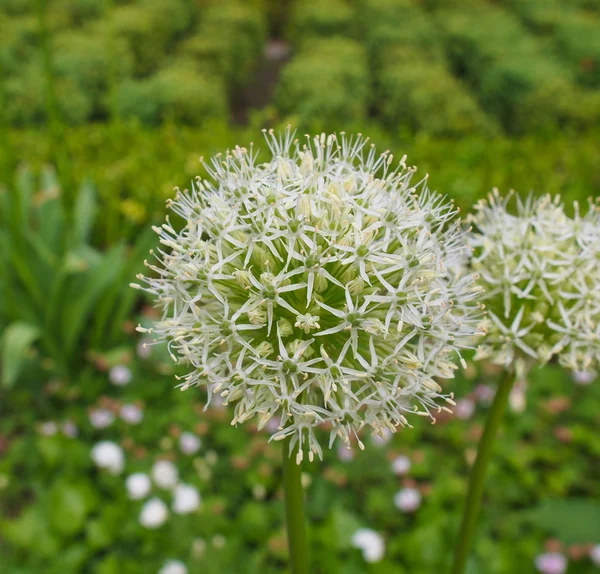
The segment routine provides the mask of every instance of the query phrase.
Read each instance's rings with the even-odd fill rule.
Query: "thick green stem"
[[[292,574],[309,574],[308,548],[306,530],[306,524],[304,512],[304,495],[301,480],[301,465],[296,464],[297,446],[290,452],[290,438],[283,440],[283,472],[285,507],[286,523],[291,570]]]
[[[508,400],[509,395],[515,380],[514,374],[506,371],[497,389],[496,394],[490,409],[482,436],[478,447],[476,459],[470,474],[468,491],[459,535],[456,546],[452,574],[460,574],[464,572],[476,529],[479,511],[484,490],[487,467],[492,454],[495,440]]]

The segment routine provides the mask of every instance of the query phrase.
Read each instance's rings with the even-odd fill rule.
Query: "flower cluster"
[[[407,412],[432,417],[444,403],[454,404],[450,395],[443,392],[436,379],[452,378],[462,349],[471,347],[482,313],[474,277],[463,272],[470,253],[453,205],[427,188],[427,177],[413,184],[416,168],[407,168],[404,157],[395,165],[390,152],[378,154],[368,138],[333,134],[308,137],[303,144],[289,130],[280,136],[265,134],[271,154],[267,162],[259,163],[254,150],[237,147],[206,165],[210,179],[196,179],[191,191],[178,191],[168,206],[186,222],[180,231],[168,221],[157,230],[163,248],[152,253],[160,264],[148,263],[152,277],[139,276],[162,310],[162,318],[151,329],[137,328],[167,342],[173,359],[193,367],[181,384],[182,391],[196,385],[207,387],[209,403],[214,393],[235,406],[233,425],[257,416],[260,429],[276,416],[280,422],[272,439],[291,437],[290,449],[299,443],[298,462],[305,448],[310,458],[323,455],[314,433],[315,426],[327,424],[331,432],[330,447],[337,435],[349,444],[363,427],[368,424],[379,435],[408,424]]]
[[[478,353],[477,358],[487,358],[508,368],[514,366],[522,375],[534,363],[545,363],[556,355],[562,365],[574,371],[594,371],[600,358],[600,210],[591,200],[584,216],[576,203],[573,218],[567,216],[559,197],[544,196],[539,198],[516,199],[516,213],[510,213],[508,207],[513,193],[504,198],[494,189],[487,201],[481,200],[471,221],[475,224],[473,268],[480,274],[488,317],[486,328],[488,334]]]

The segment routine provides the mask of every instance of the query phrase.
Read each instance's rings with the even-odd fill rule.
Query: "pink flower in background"
[[[129,424],[138,424],[142,421],[143,417],[143,410],[135,404],[125,404],[120,409],[120,415],[123,421],[127,422]]]
[[[465,399],[461,399],[456,402],[456,406],[452,409],[456,417],[462,420],[466,420],[470,419],[473,415],[475,411],[476,406],[474,401],[470,399],[466,398]]]
[[[124,386],[130,383],[132,379],[132,375],[131,371],[127,366],[123,365],[116,365],[110,369],[109,374],[109,379],[111,383],[117,386]]]
[[[410,469],[412,465],[410,458],[404,455],[400,455],[393,460],[391,465],[393,470],[394,474],[399,475],[403,475],[407,473]]]
[[[400,490],[394,497],[394,503],[398,509],[399,509],[403,512],[413,512],[420,507],[422,498],[420,491],[415,488],[408,487]]]
[[[339,445],[337,449],[337,455],[340,461],[345,462],[349,462],[354,458],[354,454],[353,450],[345,445]]]
[[[89,419],[91,424],[94,428],[101,429],[105,428],[109,426],[114,422],[115,416],[111,410],[101,408],[92,410],[89,414]]]
[[[564,574],[567,569],[567,559],[563,554],[556,552],[552,552],[550,553],[545,553],[538,556],[535,560],[536,569],[542,574]]]
[[[180,449],[184,454],[189,455],[193,455],[200,449],[201,445],[201,439],[196,435],[190,432],[183,432],[179,438],[179,445]]]
[[[574,371],[571,376],[574,382],[579,385],[586,386],[592,383],[596,378],[596,373],[585,371]]]

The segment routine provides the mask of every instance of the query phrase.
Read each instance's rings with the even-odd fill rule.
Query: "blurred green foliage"
[[[350,39],[334,37],[330,39],[316,39],[308,43],[283,70],[275,99],[283,115],[292,117],[298,122],[317,129],[324,125],[342,125],[364,119],[367,111],[368,81],[367,62],[363,47],[358,43]]]
[[[151,245],[148,232],[141,234],[131,248],[131,261],[127,255],[127,245],[121,240],[102,252],[91,245],[95,220],[99,208],[95,190],[90,182],[84,182],[76,195],[72,206],[66,206],[59,185],[52,170],[45,168],[37,179],[28,169],[21,169],[17,175],[13,190],[2,189],[0,196],[0,260],[3,271],[0,277],[0,316],[2,385],[13,386],[25,365],[34,371],[39,365],[66,378],[71,378],[80,368],[84,353],[91,348],[105,348],[113,346],[125,337],[119,326],[131,312],[137,296],[128,288],[125,279],[134,277],[134,271]]]

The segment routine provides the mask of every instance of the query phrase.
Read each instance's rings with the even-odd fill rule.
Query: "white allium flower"
[[[168,560],[158,572],[158,574],[187,574],[188,572],[187,568],[184,563],[178,560]]]
[[[591,549],[589,554],[590,558],[595,565],[600,566],[600,544],[597,544]]]
[[[394,503],[398,509],[404,512],[412,512],[416,510],[420,507],[422,498],[420,491],[415,488],[404,488],[398,491],[394,497]]]
[[[182,432],[179,438],[179,445],[180,449],[184,454],[189,455],[193,455],[200,449],[201,445],[201,439],[196,435],[190,432]]]
[[[394,474],[399,475],[405,475],[410,469],[412,465],[410,458],[404,455],[400,455],[393,460],[391,465],[393,470]]]
[[[91,451],[91,456],[95,463],[100,468],[105,469],[111,473],[116,475],[121,473],[124,467],[125,461],[124,451],[120,446],[113,442],[109,441],[101,441],[94,445]]]
[[[189,514],[197,510],[200,506],[200,494],[194,486],[186,484],[180,484],[175,487],[173,506],[172,505],[173,511],[177,514]]]
[[[117,386],[124,386],[130,383],[132,379],[132,375],[131,371],[127,366],[123,365],[116,365],[110,369],[109,374],[109,379],[111,383]]]
[[[487,358],[507,368],[515,365],[522,375],[534,363],[546,363],[555,355],[563,366],[575,371],[586,371],[594,368],[600,357],[600,210],[591,201],[586,215],[582,215],[576,203],[574,218],[567,217],[559,198],[550,196],[517,198],[515,214],[508,211],[512,193],[503,199],[495,189],[487,201],[481,201],[472,219],[475,225],[473,267],[480,274],[488,316],[487,326],[488,334],[478,354],[478,358]]]
[[[567,559],[563,554],[554,552],[552,553],[547,553],[539,555],[535,560],[536,569],[542,574],[564,574],[567,569]]]
[[[164,524],[168,517],[168,506],[160,499],[155,497],[148,500],[143,506],[139,516],[140,525],[150,529],[158,528]]]
[[[131,475],[126,479],[126,486],[129,498],[135,500],[144,498],[150,493],[151,487],[151,482],[149,476],[144,473],[139,472]]]
[[[94,428],[101,429],[105,428],[111,425],[114,421],[115,417],[112,411],[102,408],[94,409],[89,413],[89,419],[91,424]]]
[[[354,533],[352,537],[352,545],[361,550],[365,561],[371,563],[378,562],[383,558],[385,551],[385,543],[383,537],[373,530],[366,528],[361,528]]]
[[[290,449],[299,443],[298,463],[307,449],[310,460],[322,454],[313,429],[323,423],[331,424],[330,447],[337,436],[348,444],[358,431],[368,425],[378,434],[409,424],[406,413],[433,417],[444,402],[454,404],[435,379],[452,378],[462,349],[469,348],[480,321],[479,290],[473,276],[462,273],[470,253],[453,205],[427,188],[427,177],[413,184],[416,168],[407,168],[403,157],[394,167],[391,153],[378,154],[365,137],[323,134],[299,143],[289,130],[279,138],[272,134],[267,137],[271,158],[260,164],[254,151],[238,147],[214,158],[206,167],[211,180],[197,179],[191,191],[179,192],[168,206],[187,223],[179,232],[168,221],[157,230],[163,248],[152,253],[159,265],[147,263],[154,277],[139,276],[164,313],[152,329],[137,328],[167,341],[173,360],[192,365],[180,388],[206,386],[210,401],[214,393],[234,405],[233,425],[257,416],[260,429],[274,416],[281,420],[273,439],[292,437]]]
[[[165,489],[172,489],[178,483],[179,477],[177,468],[173,462],[166,460],[159,460],[154,463],[151,473],[152,478],[158,487]]]
[[[129,424],[139,424],[143,419],[143,410],[135,404],[126,404],[121,407],[119,413],[123,421],[127,422]]]

